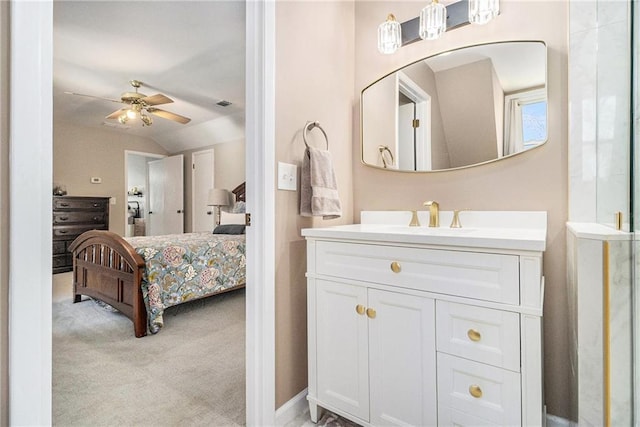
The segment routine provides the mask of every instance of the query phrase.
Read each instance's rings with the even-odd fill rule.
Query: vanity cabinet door
[[[437,424],[435,340],[435,307],[434,300],[400,293],[369,289],[368,294],[367,314],[369,323],[369,345],[371,381],[371,424],[381,426],[397,425],[432,426]]]
[[[317,396],[320,401],[353,415],[365,421],[369,421],[369,374],[366,307],[367,288],[323,280],[316,280],[316,337],[317,359]]]

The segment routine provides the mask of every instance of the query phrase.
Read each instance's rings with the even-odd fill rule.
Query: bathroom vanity
[[[462,212],[463,228],[448,228],[452,212],[440,212],[440,228],[409,227],[411,212],[392,212],[363,212],[361,224],[301,230],[307,240],[308,356],[309,381],[308,398],[312,420],[317,422],[320,406],[365,426],[392,425],[544,425],[542,332],[543,293],[542,258],[546,243],[546,212]],[[424,212],[419,212],[421,224],[427,224]]]

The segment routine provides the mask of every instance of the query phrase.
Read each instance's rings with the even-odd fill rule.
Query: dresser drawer
[[[91,224],[91,225],[59,226],[54,226],[53,231],[53,238],[67,238],[72,239],[85,232],[91,230],[106,230],[107,228],[105,224],[99,225],[95,225]]]
[[[103,212],[79,211],[72,212],[53,212],[53,224],[75,224],[79,223],[94,224],[104,224],[106,219],[106,214]]]
[[[323,241],[316,241],[316,272],[319,274],[428,291],[512,304],[519,304],[519,257],[514,255],[493,254],[374,245],[370,245]]]
[[[52,251],[53,255],[67,254],[67,243],[71,241],[68,240],[54,240],[53,243]]]
[[[57,268],[71,266],[72,264],[72,254],[67,254],[65,255],[56,255],[52,257],[52,266],[53,268]]]
[[[437,300],[436,314],[437,350],[446,353],[518,372],[520,371],[520,334],[519,315],[515,313]]]
[[[107,208],[108,199],[79,198],[66,197],[62,197],[58,198],[54,197],[53,202],[53,209],[56,210],[78,209],[87,210],[93,210],[102,211]]]
[[[513,426],[521,424],[521,398],[520,375],[517,373],[441,353],[437,354],[438,413],[440,425],[453,425],[445,420],[449,419],[462,418],[482,420],[481,424],[492,425]]]

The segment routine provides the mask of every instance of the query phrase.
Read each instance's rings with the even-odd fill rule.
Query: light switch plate
[[[91,177],[90,181],[91,181],[92,184],[101,184],[102,182],[101,177]]]
[[[278,189],[284,190],[295,191],[297,190],[297,167],[296,165],[280,162],[278,162]]]

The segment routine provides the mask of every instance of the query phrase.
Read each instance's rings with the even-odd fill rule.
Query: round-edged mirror
[[[449,170],[486,163],[517,154],[545,143],[547,139],[547,50],[543,41],[510,41],[476,45],[446,52],[417,61],[386,75],[365,88],[361,94],[361,140],[362,162],[367,165],[390,170],[420,172]]]

